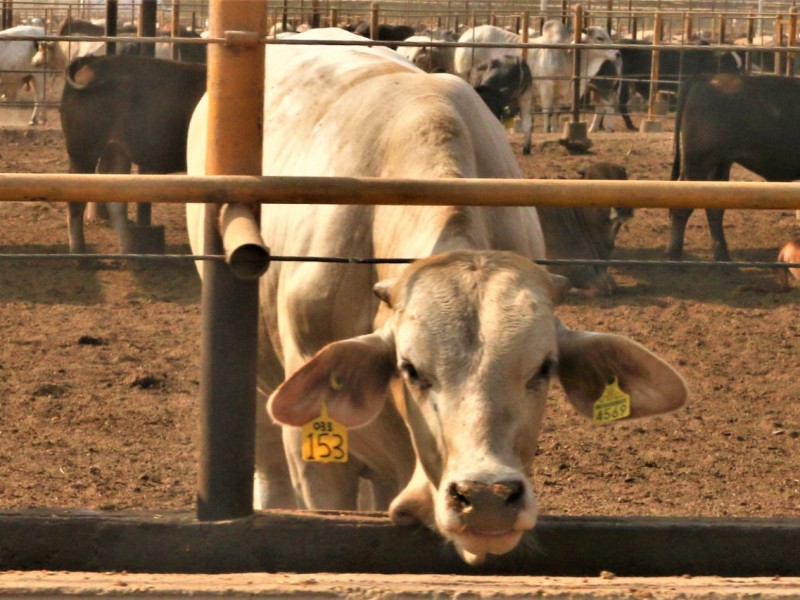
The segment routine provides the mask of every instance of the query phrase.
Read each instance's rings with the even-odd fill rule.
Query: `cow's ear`
[[[377,297],[391,308],[393,308],[393,300],[391,292],[398,280],[397,278],[391,278],[380,281],[373,286],[373,292]]]
[[[630,418],[645,417],[677,409],[687,401],[688,391],[685,381],[669,364],[639,344],[622,336],[570,330],[558,321],[558,376],[570,401],[581,414],[592,417],[594,403],[601,398],[606,387],[615,378],[623,392],[630,396]]]
[[[572,287],[572,283],[567,277],[553,273],[549,273],[550,278],[554,286],[554,295],[552,300],[555,305],[560,304],[564,297],[570,290]]]
[[[389,384],[396,371],[394,346],[392,340],[379,332],[330,344],[317,353],[313,358],[278,387],[269,399],[267,409],[274,420],[279,423],[292,426],[300,426],[320,416],[322,403],[324,399],[330,417],[348,427],[357,427],[367,424],[378,415],[389,394]]]

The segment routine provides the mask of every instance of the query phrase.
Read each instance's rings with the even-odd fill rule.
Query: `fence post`
[[[572,97],[572,121],[564,123],[564,132],[560,142],[570,150],[586,151],[592,146],[592,142],[588,139],[586,122],[580,122],[581,74],[581,49],[576,46],[573,50]],[[584,19],[582,6],[577,3],[574,7],[573,26],[573,41],[576,45],[581,43]]]
[[[258,298],[258,278],[238,279],[227,264],[211,260],[203,267],[201,363],[201,428],[197,515],[200,520],[224,520],[252,515],[255,441]],[[210,32],[212,37],[226,37],[231,43],[210,45],[208,49],[208,126],[206,172],[210,175],[260,175],[263,137],[264,47],[260,41],[266,34],[266,0],[211,0],[209,8]],[[222,245],[217,225],[219,209],[215,204],[207,204],[204,253],[219,253]],[[238,43],[233,39],[236,32],[244,32]]]
[[[660,121],[655,118],[656,114],[656,106],[658,86],[660,61],[660,49],[654,48],[652,52],[648,107],[648,113],[647,118],[642,121],[641,128],[641,132],[657,132],[661,131],[661,126]],[[653,45],[657,47],[662,43],[662,17],[661,13],[656,13],[654,20],[654,32]]]
[[[171,27],[170,31],[173,42],[171,48],[171,55],[173,60],[180,60],[180,50],[179,46],[175,41],[180,35],[181,28],[180,21],[180,0],[173,0],[172,4]]]
[[[613,29],[613,0],[607,0],[607,9],[608,13],[606,23],[606,29],[610,36]]]
[[[792,47],[796,46],[797,26],[797,6],[791,6],[789,15],[788,38],[788,47]],[[796,59],[795,54],[791,52],[786,52],[786,75],[790,77],[794,76]]]
[[[776,49],[774,61],[774,74],[779,75],[783,74],[783,53],[777,49],[783,46],[783,15],[777,14],[775,19],[774,30],[774,42]]]
[[[684,32],[683,43],[688,43],[692,40],[693,34],[693,15],[690,13],[685,13],[684,22]]]
[[[7,29],[13,26],[13,0],[3,0],[2,5],[2,29]]]
[[[521,43],[526,44],[529,42],[529,23],[530,15],[528,11],[523,11],[521,18],[520,27],[519,29],[521,37]],[[529,49],[527,47],[523,48],[521,53],[523,61],[527,62],[529,53]]]
[[[106,0],[106,12],[105,35],[108,37],[115,37],[117,34],[118,8],[118,0]],[[106,55],[112,55],[116,54],[116,43],[112,42],[108,42],[106,45]]]
[[[329,26],[332,27],[338,27],[339,19],[338,12],[339,12],[337,8],[331,8],[330,11],[330,15],[329,17],[330,21]]]
[[[747,16],[747,46],[752,46],[753,44],[755,33],[755,19],[752,13]],[[750,74],[752,66],[752,51],[748,50],[745,54],[745,72]]]
[[[371,22],[370,29],[370,38],[373,40],[378,40],[379,38],[378,32],[379,32],[379,3],[372,3],[370,7]]]
[[[157,0],[142,0],[140,7],[139,17],[138,32],[139,37],[156,37],[157,4]],[[155,57],[155,45],[150,42],[145,44],[140,44],[140,54],[143,56]],[[148,225],[149,223],[138,223]]]

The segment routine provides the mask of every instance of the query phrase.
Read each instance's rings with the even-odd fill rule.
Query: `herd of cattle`
[[[644,417],[676,409],[687,401],[687,384],[672,367],[637,343],[620,336],[571,330],[554,315],[559,296],[572,285],[596,285],[609,292],[614,286],[606,272],[584,267],[559,276],[533,264],[532,260],[551,256],[607,257],[624,213],[598,209],[547,209],[513,207],[263,205],[261,232],[273,254],[307,256],[420,257],[413,265],[381,264],[365,267],[324,262],[274,263],[261,281],[255,498],[259,507],[357,508],[363,481],[369,483],[373,508],[387,510],[398,525],[423,524],[441,533],[471,565],[510,551],[536,522],[536,501],[526,470],[533,460],[550,380],[556,376],[578,412],[596,420]],[[263,158],[264,175],[409,178],[522,178],[499,115],[516,102],[526,128],[534,93],[547,111],[555,111],[563,93],[559,78],[541,79],[544,69],[562,64],[566,48],[531,50],[524,62],[520,54],[458,48],[453,54],[453,74],[426,73],[397,50],[371,46],[272,45],[267,52]],[[207,125],[206,72],[202,65],[122,55],[78,57],[68,64],[60,111],[72,172],[116,172],[137,164],[141,172],[205,174]],[[724,179],[736,161],[772,180],[795,179],[796,112],[793,80],[723,74],[694,82],[679,100],[675,178]],[[350,430],[348,461],[329,464],[303,460],[304,426],[324,413]],[[624,50],[591,49],[585,53],[586,92],[597,86],[599,112],[617,97],[629,58]],[[187,205],[187,228],[193,252],[203,253],[203,205]],[[355,41],[364,39],[337,27],[297,33],[297,40]],[[70,250],[83,253],[82,207],[70,208]],[[603,163],[584,172],[584,177],[625,178],[625,170]],[[670,252],[678,257],[685,216],[678,213]],[[429,68],[444,63],[428,49],[412,58]],[[727,258],[720,216],[714,256]],[[125,248],[125,208],[112,213]],[[564,40],[561,22],[546,25],[544,35]],[[612,72],[616,85],[592,84],[591,77]],[[343,451],[330,436],[329,452]]]

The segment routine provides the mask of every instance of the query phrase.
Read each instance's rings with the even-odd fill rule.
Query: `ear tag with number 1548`
[[[328,417],[327,408],[324,399],[321,404],[321,413],[319,417],[302,426],[302,435],[303,439],[302,452],[303,460],[309,462],[347,462],[349,457],[347,427]]]

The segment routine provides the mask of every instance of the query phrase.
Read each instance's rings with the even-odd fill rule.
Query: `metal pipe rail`
[[[354,177],[217,176],[147,175],[1,174],[0,179],[0,202],[18,201],[37,202],[77,202],[234,203],[335,204],[368,205],[549,206],[594,206],[648,208],[702,208],[799,210],[800,206],[800,183],[659,181],[630,180],[626,181],[513,179],[459,179],[413,180]]]

